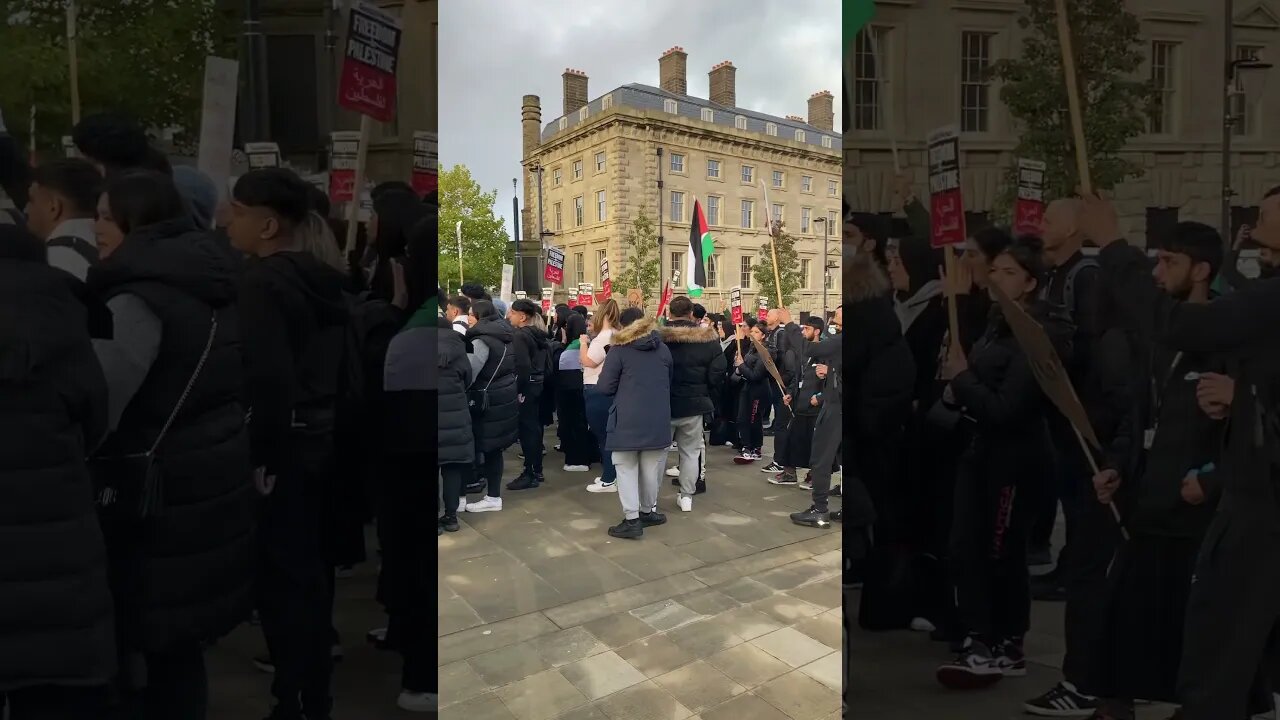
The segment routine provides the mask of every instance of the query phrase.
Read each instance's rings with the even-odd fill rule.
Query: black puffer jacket
[[[455,463],[468,464],[474,462],[475,448],[471,415],[468,407],[466,391],[473,381],[470,364],[466,357],[466,342],[446,318],[440,317],[437,322],[436,335],[437,368],[439,377],[439,386],[437,404],[437,438],[439,450],[438,463],[442,465]]]
[[[894,434],[902,428],[910,414],[916,379],[915,364],[893,307],[888,281],[869,253],[859,253],[845,270],[845,302],[843,332],[857,340],[849,345],[853,355],[843,360],[843,375],[847,380],[846,391],[851,395],[844,400],[856,413],[856,431],[866,436],[875,437]]]
[[[550,348],[549,337],[541,323],[534,324],[514,329],[512,350],[515,354],[515,361],[518,393],[531,397],[540,397],[547,383]]]
[[[660,337],[671,353],[674,365],[671,387],[671,415],[674,419],[711,414],[714,409],[712,398],[717,397],[725,377],[726,365],[724,352],[721,348],[717,332],[712,328],[704,328],[688,321],[674,321],[659,329]]]
[[[243,380],[240,338],[232,263],[208,233],[197,232],[189,219],[143,227],[130,234],[110,258],[89,272],[88,288],[104,299],[125,293],[141,298],[162,323],[160,351],[144,382],[125,409],[118,426],[95,455],[104,459],[145,452],[152,446],[187,385],[208,342],[212,318],[219,324],[206,364],[157,453],[163,473],[163,504],[159,514],[140,523],[109,507],[101,513],[111,561],[120,642],[126,650],[161,651],[181,643],[212,639],[227,633],[247,617],[251,608],[256,498],[252,480],[244,407],[240,402]]]
[[[85,312],[70,292],[65,273],[42,264],[0,259],[0,658],[0,693],[29,686],[86,686],[105,683],[114,675],[116,660],[105,546],[93,504],[91,482],[83,459],[105,432],[107,423],[107,387],[87,333]]]
[[[483,367],[472,381],[471,390],[487,390],[488,406],[474,430],[477,448],[481,452],[501,451],[515,443],[518,437],[518,395],[514,341],[514,329],[506,320],[495,318],[478,322],[467,333],[467,340],[473,343],[482,343],[487,347],[489,354]]]

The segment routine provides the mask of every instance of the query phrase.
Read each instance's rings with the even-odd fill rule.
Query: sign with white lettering
[[[958,131],[954,125],[934,130],[928,137],[928,148],[932,246],[937,249],[965,243],[966,233],[959,170]]]
[[[385,123],[393,121],[395,116],[396,80],[399,47],[401,40],[401,27],[398,19],[374,6],[361,1],[352,7],[350,12],[343,67],[340,79],[338,101],[340,106]]]

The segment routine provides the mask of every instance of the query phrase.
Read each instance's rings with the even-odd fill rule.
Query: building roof
[[[676,115],[702,121],[702,109],[707,108],[714,110],[714,123],[736,129],[736,117],[746,117],[746,131],[766,136],[766,124],[771,123],[778,125],[778,139],[795,141],[795,130],[805,130],[804,144],[822,148],[822,136],[831,137],[831,150],[842,150],[841,135],[837,132],[820,129],[805,122],[714,103],[708,100],[669,92],[655,86],[633,83],[618,88],[591,101],[585,106],[588,110],[588,119],[603,112],[605,98],[610,96],[613,107],[629,107],[643,111],[652,110],[663,111],[666,99],[677,101]],[[582,123],[578,111],[546,123],[540,137],[544,142],[561,131],[560,122],[564,118],[566,130]]]

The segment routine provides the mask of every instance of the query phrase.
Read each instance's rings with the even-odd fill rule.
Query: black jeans
[[[446,464],[440,466],[439,471],[443,485],[442,492],[444,506],[443,515],[450,518],[456,518],[458,505],[462,495],[462,489],[466,478],[471,470],[470,464]]]
[[[518,418],[519,440],[524,458],[524,474],[539,477],[543,476],[543,462],[544,428],[542,423],[540,403],[541,395],[541,387],[539,384],[537,393],[525,395],[524,402],[520,404]]]
[[[740,435],[739,440],[744,450],[759,450],[763,444],[763,422],[762,415],[769,402],[767,398],[744,396],[739,403],[739,413],[737,423]]]
[[[208,696],[208,682],[202,648],[199,643],[192,643],[163,652],[144,654],[143,661],[145,668],[145,685],[136,689],[122,691],[119,704],[105,715],[112,720],[204,720],[207,714]]]
[[[389,619],[389,634],[394,631],[396,648],[404,658],[402,688],[416,692],[436,692],[436,668],[433,660],[435,639],[432,632],[431,597],[435,578],[430,566],[435,562],[435,547],[421,518],[421,509],[429,503],[429,488],[422,480],[422,468],[428,465],[430,457],[424,454],[394,454],[390,456],[385,479],[385,501],[379,522],[385,529],[386,545],[383,549],[383,584]],[[462,468],[456,464],[446,468]]]
[[[37,686],[10,691],[6,694],[0,693],[0,717],[4,717],[4,711],[7,704],[10,720],[81,720],[99,718],[108,694],[104,688],[84,688]]]
[[[324,509],[331,495],[332,437],[325,432],[296,431],[291,435],[287,466],[279,471],[274,491],[266,497],[259,529],[260,560],[258,586],[261,627],[276,668],[271,691],[283,713],[296,713],[299,709],[316,718],[328,718],[331,709],[332,625],[329,595],[329,579],[333,570],[323,550],[322,541]]]
[[[833,465],[842,443],[842,405],[823,405],[814,428],[810,464],[810,479],[812,483],[812,499],[814,507],[821,512],[827,512]]]
[[[481,451],[477,448],[476,455],[480,461],[477,465],[477,472],[486,479],[487,484],[486,493],[488,497],[500,498],[502,485],[502,476],[504,469],[503,450]]]

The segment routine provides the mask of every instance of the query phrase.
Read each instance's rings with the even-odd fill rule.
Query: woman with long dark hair
[[[558,422],[558,435],[565,466],[589,466],[598,459],[598,446],[589,430],[584,400],[583,377],[579,348],[580,338],[586,331],[586,319],[576,312],[566,312],[563,331],[566,337],[573,337],[559,357],[557,374],[556,411]]]
[[[368,244],[364,251],[360,266],[373,298],[392,301],[394,290],[391,261],[404,257],[409,232],[427,213],[427,209],[414,194],[391,188],[373,199],[373,211],[367,226]]]
[[[475,427],[474,431],[481,475],[488,484],[484,499],[464,506],[467,512],[501,511],[502,507],[501,495],[504,451],[518,440],[518,392],[513,327],[500,315],[491,301],[481,300],[472,304],[469,320],[471,327],[466,336],[472,347],[471,360],[474,378],[468,390]]]

